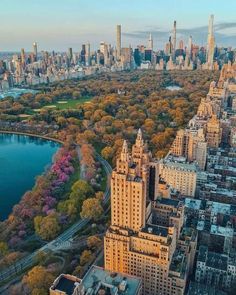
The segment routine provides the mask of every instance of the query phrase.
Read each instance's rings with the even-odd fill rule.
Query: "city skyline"
[[[17,51],[23,46],[27,51],[31,49],[32,43],[36,41],[39,45],[39,50],[51,50],[66,51],[69,46],[76,50],[80,48],[83,43],[90,42],[92,51],[102,40],[115,46],[116,40],[116,36],[115,32],[117,23],[122,25],[122,46],[142,44],[147,45],[149,34],[152,33],[154,49],[161,49],[167,41],[172,29],[174,20],[177,20],[177,41],[183,39],[186,45],[189,36],[193,35],[193,42],[202,45],[206,44],[208,25],[208,19],[210,14],[215,14],[215,33],[216,45],[221,46],[236,46],[236,22],[233,12],[236,8],[236,3],[232,0],[227,7],[222,7],[215,1],[213,9],[210,1],[200,1],[186,5],[186,1],[178,1],[178,7],[170,11],[162,12],[166,9],[164,8],[174,4],[174,0],[169,0],[164,4],[159,1],[148,0],[143,3],[140,1],[135,1],[135,6],[132,4],[133,0],[128,3],[124,1],[114,1],[110,3],[106,0],[102,4],[95,1],[87,3],[71,0],[66,3],[57,3],[53,0],[48,3],[44,0],[35,2],[35,1],[24,0],[19,3],[15,0],[10,2],[3,0],[0,15],[3,24],[0,28],[0,51]],[[9,22],[9,15],[11,19]]]

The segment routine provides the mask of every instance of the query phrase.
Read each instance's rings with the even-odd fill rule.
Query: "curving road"
[[[90,219],[81,219],[65,231],[55,239],[42,247],[31,254],[21,259],[0,273],[0,283],[6,281],[28,269],[33,266],[36,262],[37,256],[41,251],[45,252],[52,251],[59,247],[60,244],[65,242],[72,238],[74,234],[80,230],[89,223]],[[96,152],[96,157],[101,164],[102,164],[107,175],[107,179],[109,179],[112,169],[108,162],[104,159]],[[107,205],[110,195],[110,183],[108,180],[106,189],[104,193],[103,205]]]

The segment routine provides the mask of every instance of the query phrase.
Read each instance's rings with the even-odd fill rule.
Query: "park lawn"
[[[76,109],[76,106],[79,105],[83,104],[90,101],[93,98],[90,96],[85,96],[78,99],[64,99],[60,101],[60,100],[51,104],[44,106],[44,108],[53,108],[55,106],[56,106],[55,109],[61,110],[66,109]]]

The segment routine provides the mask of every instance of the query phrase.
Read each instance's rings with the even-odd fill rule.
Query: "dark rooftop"
[[[167,237],[168,235],[168,228],[166,227],[164,227],[156,225],[150,224],[152,225],[148,224],[147,224],[145,228],[142,229],[142,231],[147,233],[154,234],[160,236]]]
[[[53,289],[56,290],[60,290],[58,291],[64,292],[69,295],[72,295],[76,286],[76,281],[73,280],[66,277],[67,276],[62,275],[59,279],[58,283],[55,285]]]
[[[190,281],[189,289],[187,295],[226,295],[226,293],[219,290],[215,288],[205,284],[202,284]]]
[[[213,268],[222,270],[227,271],[228,259],[229,258],[225,255],[213,252],[209,252],[207,246],[200,246],[199,249],[198,257],[198,261],[205,262],[206,264],[206,266]]]
[[[230,214],[232,215],[236,215],[236,205],[231,205]]]
[[[179,274],[184,275],[186,271],[186,256],[184,251],[178,248],[177,247],[173,255],[170,266],[170,270],[176,272],[181,273]]]
[[[206,260],[207,255],[208,251],[208,247],[206,246],[200,246],[199,249],[198,256],[198,260],[202,262],[205,262]]]
[[[207,258],[206,262],[206,266],[213,268],[214,268],[222,270],[227,271],[228,257],[220,254],[219,253],[209,252]]]
[[[162,199],[158,199],[157,202],[158,203],[171,206],[178,207],[178,206],[180,203],[180,201],[179,200],[175,200],[167,198],[160,198]]]

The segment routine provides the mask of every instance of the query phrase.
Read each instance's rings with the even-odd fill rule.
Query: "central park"
[[[195,113],[201,99],[206,96],[211,80],[218,80],[219,72],[197,71],[174,71],[170,72],[142,71],[103,74],[95,78],[85,78],[81,80],[70,80],[36,87],[34,93],[26,93],[16,98],[6,97],[0,100],[0,133],[13,133],[33,135],[58,142],[47,160],[36,174],[36,182],[31,184],[10,210],[10,214],[0,223],[0,274],[4,274],[12,265],[34,253],[38,253],[30,266],[38,267],[37,271],[48,272],[51,279],[55,278],[63,267],[64,271],[78,275],[82,275],[100,252],[102,245],[102,236],[110,222],[109,206],[106,202],[110,171],[103,161],[111,167],[115,167],[116,157],[120,151],[124,138],[133,143],[139,128],[143,130],[144,138],[148,143],[153,155],[157,158],[163,158],[168,151],[178,129],[184,126]],[[81,220],[89,220],[72,232],[68,250],[64,244],[61,249],[58,241],[47,249],[44,245],[49,245]],[[29,286],[29,277],[35,274],[29,272],[28,276],[23,276],[26,269],[21,266],[6,277],[11,280],[16,274],[23,278],[22,282]],[[61,251],[59,258],[55,249]],[[28,161],[27,154],[22,161]],[[37,251],[45,247],[46,251]],[[50,162],[53,154],[52,165]]]

